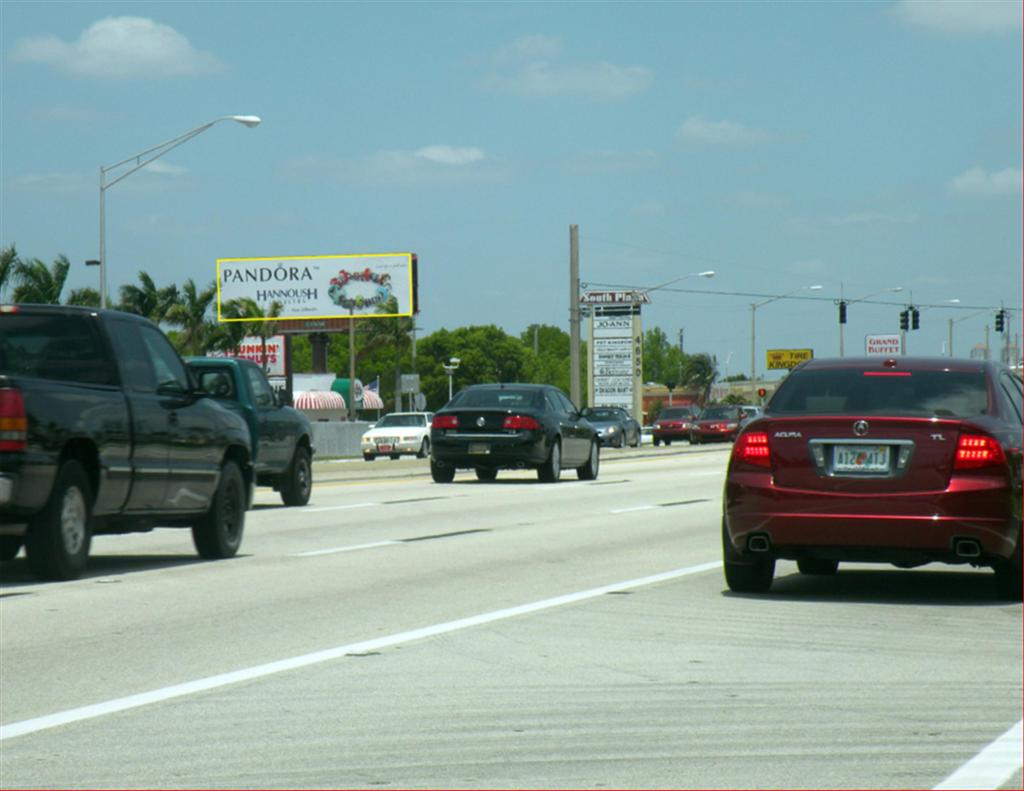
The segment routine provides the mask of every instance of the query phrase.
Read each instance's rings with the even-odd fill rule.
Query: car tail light
[[[539,430],[541,427],[537,420],[531,417],[522,415],[511,415],[506,417],[503,423],[503,429],[512,430]]]
[[[991,436],[976,434],[961,434],[958,442],[954,465],[955,470],[973,469],[992,466],[1000,466],[1006,463],[1006,457],[1000,444]]]
[[[0,451],[24,451],[27,445],[27,418],[24,406],[23,396],[19,390],[11,388],[0,388]]]
[[[758,466],[771,467],[767,432],[751,432],[740,435],[734,446],[733,455],[739,461]]]
[[[459,421],[457,416],[453,415],[434,415],[432,422],[431,427],[439,429],[455,429],[459,427]]]

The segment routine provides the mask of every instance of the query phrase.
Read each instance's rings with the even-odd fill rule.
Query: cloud
[[[919,216],[912,213],[901,214],[872,210],[866,210],[839,215],[813,217],[799,216],[788,219],[785,224],[790,231],[802,234],[820,234],[834,229],[851,228],[861,231],[873,231],[919,223]]]
[[[565,170],[572,174],[583,175],[603,175],[625,173],[632,173],[652,168],[658,163],[658,156],[654,151],[646,150],[631,152],[623,152],[603,149],[583,152],[569,159],[564,166]]]
[[[735,205],[758,210],[778,210],[787,208],[792,204],[789,196],[781,194],[748,190],[743,190],[730,197],[730,202]]]
[[[681,125],[677,132],[677,138],[683,142],[707,145],[723,145],[742,146],[770,142],[776,139],[775,135],[765,130],[750,127],[729,120],[711,121],[698,114],[689,118]]]
[[[37,36],[18,40],[11,55],[13,61],[48,65],[62,72],[78,76],[122,79],[160,77],[199,76],[219,71],[224,67],[213,55],[196,50],[183,35],[172,28],[141,17],[109,17],[95,23],[83,32],[77,41],[68,43],[52,35]]]
[[[880,225],[899,225],[912,224],[918,221],[917,215],[912,214],[898,215],[875,211],[864,211],[825,218],[825,224],[834,227]]]
[[[952,194],[971,197],[993,197],[1022,195],[1022,168],[1009,168],[996,172],[989,172],[981,168],[975,167],[966,171],[950,181],[947,187]]]
[[[88,180],[81,174],[71,173],[50,173],[46,174],[27,174],[12,178],[10,182],[13,188],[18,191],[45,194],[67,194],[79,192],[89,189],[94,189],[98,186],[96,182]]]
[[[292,158],[285,163],[283,171],[286,177],[302,180],[326,179],[349,184],[378,186],[395,185],[416,185],[490,183],[507,180],[506,170],[478,148],[431,145],[414,151],[394,150],[378,151],[360,159],[342,158],[330,156],[309,156]]]
[[[478,148],[461,148],[444,145],[434,145],[421,148],[415,152],[415,156],[443,165],[461,166],[481,161],[485,158],[483,152]]]
[[[494,70],[485,80],[485,85],[493,90],[529,97],[550,97],[576,95],[598,101],[615,101],[647,89],[653,83],[653,72],[642,66],[620,66],[603,61],[561,63],[562,45],[560,38],[536,35],[518,39],[500,50],[494,57]]]
[[[945,33],[960,34],[982,34],[1011,32],[1022,28],[1022,11],[1024,7],[1018,0],[900,0],[891,9],[893,14],[906,24]]]

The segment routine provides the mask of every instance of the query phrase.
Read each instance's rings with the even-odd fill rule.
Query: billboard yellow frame
[[[307,320],[411,317],[417,310],[417,257],[413,252],[394,253],[338,254],[299,256],[219,258],[217,262],[217,320],[223,323],[269,321],[282,322]],[[222,306],[232,299],[250,297],[266,311],[274,301],[282,301],[284,308],[280,316],[227,318],[223,314]],[[349,300],[348,310],[334,310],[342,304],[329,304],[319,290],[326,282],[325,295],[333,289],[344,298],[344,286],[352,278],[372,288],[376,285],[377,294],[362,304],[359,297]],[[388,296],[398,296],[400,310],[395,313],[377,313],[368,311],[376,299],[384,300],[383,293],[399,276],[406,290],[403,295],[388,290]],[[383,259],[390,259],[388,270],[405,269],[393,279],[390,272],[374,272],[369,262],[384,263]],[[259,299],[238,291],[250,285],[272,287],[255,293],[269,295],[271,299]],[[366,262],[362,271],[335,270],[332,264],[346,262]],[[342,283],[330,275],[332,271],[349,276]],[[225,291],[232,292],[225,301]]]

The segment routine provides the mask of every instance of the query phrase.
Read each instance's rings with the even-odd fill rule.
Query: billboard
[[[283,308],[279,316],[269,320],[279,321],[313,319],[411,316],[416,310],[416,256],[411,253],[367,254],[217,259],[217,309],[219,322],[261,320],[257,317],[232,318],[225,315],[225,306],[233,299],[251,299],[267,313],[274,302],[280,303]],[[379,312],[392,296],[397,301],[397,311],[385,313]]]
[[[788,370],[793,368],[800,363],[813,358],[813,349],[770,349],[766,351],[766,370]]]
[[[266,372],[269,377],[284,377],[286,373],[285,339],[282,334],[266,338]],[[235,350],[227,352],[210,350],[206,352],[206,356],[213,357],[235,357],[250,360],[258,365],[262,365],[263,350],[263,343],[261,338],[257,336],[246,336]]]
[[[897,333],[886,333],[882,334],[869,334],[865,336],[865,355],[885,355],[889,356],[901,354],[902,346],[901,334]]]

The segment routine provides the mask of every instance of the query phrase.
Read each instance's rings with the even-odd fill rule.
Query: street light
[[[442,363],[443,367],[448,377],[449,402],[452,398],[453,394],[453,376],[455,372],[459,367],[461,362],[460,358],[455,357],[451,357],[448,363]]]
[[[853,300],[846,300],[843,295],[843,287],[841,282],[841,294],[839,302],[841,316],[839,326],[839,356],[844,357],[844,340],[845,310],[846,306],[869,299],[872,297],[885,293],[897,293],[903,290],[902,286],[892,287],[873,292],[863,297]]]
[[[770,303],[793,295],[805,290],[816,291],[824,288],[820,285],[812,285],[810,286],[804,286],[787,293],[772,297],[761,302],[751,304],[751,364],[750,368],[751,372],[751,390],[752,398],[756,396],[756,309]]]
[[[111,165],[100,167],[99,207],[100,289],[101,308],[107,307],[105,233],[105,194],[106,190],[170,151],[195,137],[221,121],[234,121],[250,128],[258,126],[261,121],[260,117],[249,115],[233,115],[220,117],[165,142],[147,149]],[[134,162],[134,166],[107,182],[107,173]]]
[[[980,315],[989,313],[989,308],[966,315],[960,318],[955,319],[951,317],[948,320],[948,356],[953,358],[953,336],[954,324]],[[986,356],[988,351],[987,344],[986,342]]]

